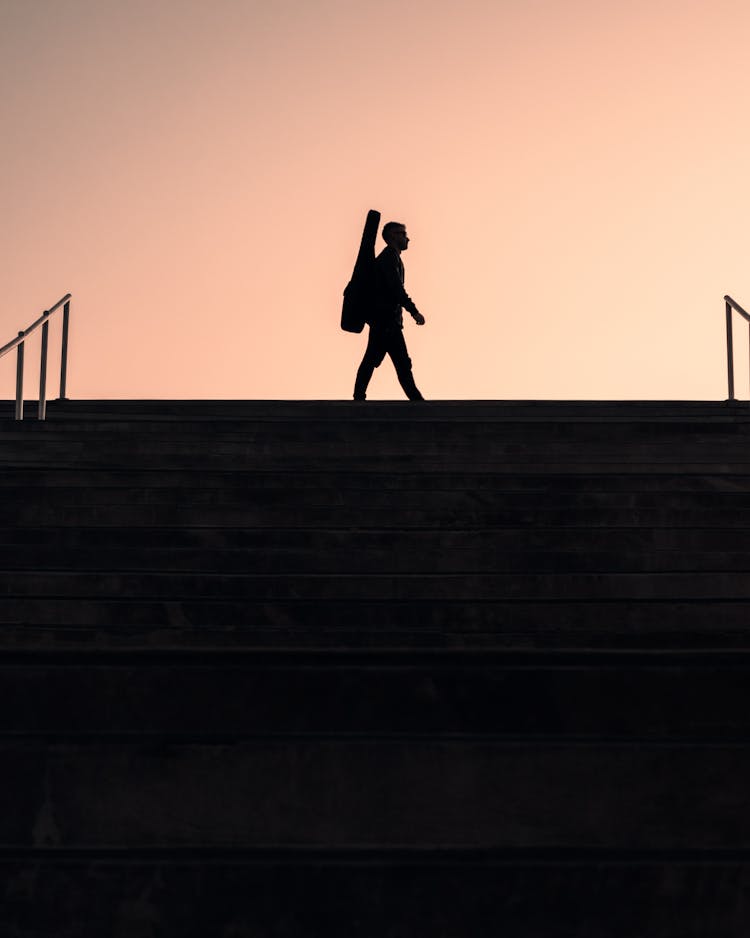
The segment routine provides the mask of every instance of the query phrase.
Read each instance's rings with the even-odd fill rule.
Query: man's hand
[[[419,313],[413,315],[414,320],[417,325],[424,325],[426,321],[424,316]]]

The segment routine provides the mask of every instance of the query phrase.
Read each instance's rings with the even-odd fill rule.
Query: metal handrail
[[[47,354],[49,319],[59,308],[63,308],[60,384],[60,400],[66,399],[67,361],[69,322],[71,294],[68,293],[46,311],[25,330],[20,331],[17,337],[0,348],[0,358],[17,348],[15,420],[23,420],[23,392],[24,348],[25,340],[41,326],[42,330],[40,369],[40,384],[38,408],[38,420],[46,420],[46,390]]]

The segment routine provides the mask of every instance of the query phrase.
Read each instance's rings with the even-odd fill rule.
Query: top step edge
[[[345,400],[319,400],[119,399],[82,399],[47,402],[48,420],[95,418],[99,420],[171,420],[206,420],[246,418],[272,420],[318,419],[325,420],[405,420],[411,422],[431,422],[437,420],[467,420],[532,421],[544,420],[607,421],[619,420],[695,422],[709,420],[729,423],[750,421],[750,402],[726,401],[638,400],[437,400],[420,403],[404,401],[370,401],[361,403]],[[0,401],[0,419],[13,419],[14,401]],[[36,405],[34,401],[25,401],[26,421],[36,423]]]

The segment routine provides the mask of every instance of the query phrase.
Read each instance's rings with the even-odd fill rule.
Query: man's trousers
[[[355,400],[365,400],[367,387],[372,377],[373,371],[382,363],[386,354],[390,356],[396,371],[398,380],[409,400],[424,400],[413,379],[411,360],[408,354],[402,329],[397,326],[385,328],[370,327],[369,338],[365,353],[357,373],[353,395]]]

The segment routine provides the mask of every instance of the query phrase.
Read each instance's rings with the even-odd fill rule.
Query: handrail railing
[[[750,314],[745,310],[729,295],[724,296],[725,303],[727,348],[728,386],[729,401],[735,400],[734,385],[733,339],[732,332],[732,311],[734,310],[740,314],[744,320],[750,323]]]
[[[0,358],[17,348],[15,420],[23,420],[23,399],[24,347],[25,341],[37,328],[42,327],[40,370],[40,384],[38,408],[38,420],[46,420],[46,392],[47,354],[49,319],[61,306],[63,310],[60,384],[60,399],[66,400],[67,358],[69,322],[71,293],[67,294],[47,310],[25,330],[20,331],[16,338],[0,348]]]

